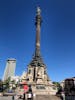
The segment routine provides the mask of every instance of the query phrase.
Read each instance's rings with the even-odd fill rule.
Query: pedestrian
[[[23,100],[27,99],[25,97],[25,92],[23,95]]]
[[[33,95],[31,85],[29,85],[29,91],[27,93],[27,100],[33,100]]]
[[[14,94],[12,97],[12,100],[14,100]]]
[[[36,94],[34,92],[33,96],[33,100],[37,99],[36,98]]]
[[[61,96],[62,100],[65,100],[65,93],[63,92],[62,91]]]

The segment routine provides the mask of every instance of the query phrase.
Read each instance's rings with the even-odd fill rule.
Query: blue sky
[[[23,71],[26,71],[27,67],[27,66],[31,60],[35,49],[35,39],[36,31],[34,23],[35,23],[36,7],[39,5],[42,11],[42,18],[43,22],[41,28],[41,54],[47,67],[47,71],[49,76],[52,81],[60,81],[66,78],[75,76],[75,0],[0,0],[0,78],[2,78],[6,64],[6,60],[9,58],[16,58],[17,61],[16,66],[16,75],[21,75]]]

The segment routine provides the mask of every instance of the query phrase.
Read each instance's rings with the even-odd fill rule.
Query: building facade
[[[71,77],[73,78],[69,78],[65,79],[64,86],[65,95],[74,95],[75,97],[75,77]]]

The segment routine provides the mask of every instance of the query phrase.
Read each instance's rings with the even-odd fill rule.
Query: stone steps
[[[36,95],[36,97],[32,100],[62,100],[56,96],[44,95]],[[0,97],[0,100],[12,100],[12,96],[2,96],[4,97]],[[66,99],[69,100],[75,100],[75,99]],[[19,99],[17,100],[21,100],[23,99]],[[26,98],[26,100],[27,100],[27,99]]]
[[[36,95],[36,96],[35,100],[62,100],[58,97],[53,95]]]

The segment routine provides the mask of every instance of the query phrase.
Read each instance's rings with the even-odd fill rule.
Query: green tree
[[[59,82],[53,82],[53,83],[57,88],[58,90],[62,89],[62,88]]]
[[[5,86],[5,90],[9,89],[9,85],[11,78],[10,77],[3,82],[3,83]]]

